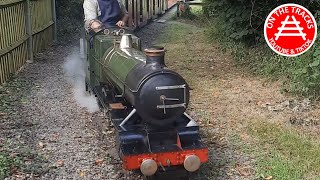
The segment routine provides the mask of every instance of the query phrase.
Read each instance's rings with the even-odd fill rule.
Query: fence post
[[[53,24],[54,28],[53,37],[54,42],[58,41],[57,40],[57,25],[56,10],[56,4],[55,0],[52,0],[52,14],[54,25]]]
[[[25,12],[26,16],[26,30],[28,37],[27,44],[28,58],[27,62],[29,63],[33,63],[33,44],[32,27],[32,20],[31,7],[30,0],[26,0]]]

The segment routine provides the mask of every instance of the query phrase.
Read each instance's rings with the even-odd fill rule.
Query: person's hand
[[[115,24],[119,27],[124,27],[125,25],[125,23],[124,22],[120,20],[121,21],[119,21]]]
[[[91,30],[95,31],[93,32],[99,32],[97,31],[101,30],[102,24],[98,21],[93,21],[90,26]]]

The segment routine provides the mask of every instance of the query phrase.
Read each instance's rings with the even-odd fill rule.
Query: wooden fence
[[[38,52],[44,48],[55,39],[55,0],[0,0],[0,84],[7,80],[10,76],[10,75],[14,73],[28,60],[33,61],[33,52]]]

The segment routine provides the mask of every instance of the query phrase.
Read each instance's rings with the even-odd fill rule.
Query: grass
[[[299,180],[300,179],[320,179],[320,143],[314,138],[304,135],[293,129],[267,122],[259,121],[260,122],[255,122],[250,126],[248,131],[251,136],[256,138],[257,142],[255,152],[257,157],[257,175],[264,176],[270,175],[277,179]]]
[[[175,22],[170,24],[169,28],[167,28],[165,34],[164,32],[160,38],[159,37],[157,43],[165,44],[174,42],[175,43],[184,43],[188,42],[188,39],[186,39],[187,35],[190,34],[194,34],[198,32],[202,32],[196,26],[188,24],[177,22]]]
[[[13,170],[15,167],[20,166],[21,161],[17,158],[10,157],[9,155],[4,153],[0,153],[0,179],[3,179],[9,175],[10,175],[12,169]]]
[[[4,179],[9,173],[10,168],[12,163],[12,159],[7,155],[0,153],[0,179]]]

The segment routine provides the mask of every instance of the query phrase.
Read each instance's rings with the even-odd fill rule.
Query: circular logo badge
[[[280,6],[274,9],[269,15],[266,20],[264,27],[264,35],[267,43],[272,50],[281,55],[291,57],[297,56],[302,54],[308,50],[313,44],[316,39],[317,35],[317,27],[315,19],[313,15],[304,7],[300,5],[289,3]]]

